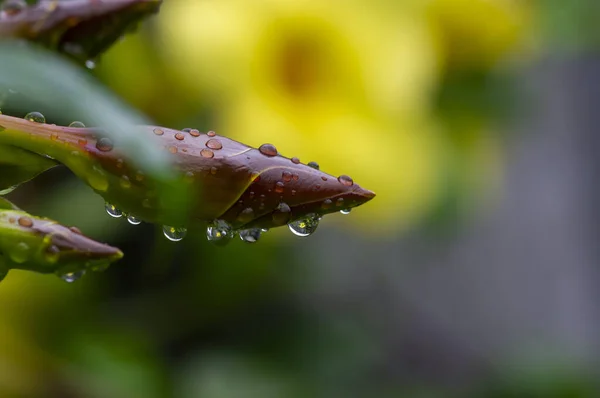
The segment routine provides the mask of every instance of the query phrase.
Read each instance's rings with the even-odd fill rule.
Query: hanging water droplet
[[[310,235],[315,232],[319,224],[320,218],[316,215],[308,215],[305,219],[298,220],[288,224],[290,230],[296,235],[301,237],[305,237]]]
[[[25,120],[26,120],[37,123],[44,123],[46,122],[45,117],[42,113],[38,112],[30,112],[25,115]]]
[[[340,213],[344,215],[346,215],[350,214],[351,210],[351,208],[347,208],[347,209],[340,210]]]
[[[241,211],[237,218],[237,222],[244,224],[249,222],[253,220],[255,215],[254,211],[250,206],[242,211]]]
[[[240,239],[245,242],[249,243],[253,243],[257,242],[260,238],[261,234],[261,229],[257,228],[250,228],[252,229],[241,230],[239,233]]]
[[[85,63],[86,68],[90,69],[91,70],[95,68],[96,66],[96,62],[94,60],[88,59],[90,60],[86,60]]]
[[[207,226],[206,234],[208,240],[214,243],[220,243],[224,244],[229,242],[233,238],[234,234],[232,230],[230,225],[226,222],[222,220],[215,220]]]
[[[175,242],[180,241],[186,236],[187,230],[186,228],[180,227],[178,228],[170,226],[163,226],[163,232],[166,238],[170,240]]]
[[[72,121],[74,122],[70,123],[68,127],[75,128],[85,128],[85,124],[79,121]]]
[[[85,270],[80,270],[78,271],[61,274],[60,277],[63,281],[70,283],[72,283],[76,281],[85,275]]]
[[[139,225],[141,222],[141,220],[130,214],[129,216],[128,214],[127,221],[132,225]]]
[[[272,157],[277,156],[278,152],[275,146],[271,144],[265,143],[267,144],[262,144],[259,148],[260,153],[261,153],[266,156]]]
[[[107,203],[106,202],[105,207],[106,211],[111,217],[118,218],[122,217],[123,213],[122,211],[117,208],[114,205]]]
[[[291,217],[291,210],[290,206],[282,202],[278,206],[275,210],[272,215],[272,222],[277,226],[281,226],[287,224]]]
[[[318,170],[320,169],[320,167],[318,163],[313,161],[312,161],[307,164],[307,165],[312,168]]]

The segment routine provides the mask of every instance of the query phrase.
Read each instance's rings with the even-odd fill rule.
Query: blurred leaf
[[[73,280],[80,276],[88,269],[103,269],[111,263],[121,258],[122,254],[119,250],[113,247],[99,243],[81,234],[78,229],[65,227],[52,220],[36,217],[16,208],[6,199],[0,197],[0,277],[4,277],[9,269],[21,269],[44,273],[56,273],[62,276],[67,280]]]
[[[22,149],[11,146],[4,146],[0,145],[0,194],[7,193],[13,189],[19,184],[27,181],[44,171],[57,165],[56,161]]]
[[[130,0],[108,1],[82,0],[41,0],[33,5],[26,6],[23,0],[6,0],[2,3],[3,9],[0,21],[0,37],[16,37],[39,42],[50,48],[67,54],[80,61],[85,61],[96,57],[107,49],[128,30],[134,27],[136,23],[145,17],[158,11],[162,0]]]

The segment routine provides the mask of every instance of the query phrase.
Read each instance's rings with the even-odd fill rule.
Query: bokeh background
[[[598,368],[600,357],[600,315],[598,147],[600,88],[599,30],[600,2],[585,0],[167,0],[160,11],[104,54],[89,73],[132,106],[162,126],[216,131],[253,146],[272,141],[284,155],[319,161],[322,169],[334,175],[347,174],[379,196],[348,215],[328,215],[311,238],[296,238],[285,228],[271,231],[253,246],[238,240],[223,248],[209,245],[201,228],[192,229],[181,243],[164,240],[160,226],[133,226],[105,215],[103,200],[63,168],[53,169],[9,194],[25,210],[80,227],[88,235],[121,248],[126,257],[106,271],[68,284],[55,277],[13,270],[0,285],[0,397],[208,397],[600,397]]]

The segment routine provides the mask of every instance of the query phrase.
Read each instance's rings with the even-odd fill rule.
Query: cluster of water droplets
[[[126,217],[127,220],[130,224],[135,225],[139,225],[141,222],[141,220],[135,216],[131,214],[124,213],[123,211],[119,209],[115,206],[107,202],[105,205],[105,209],[108,215],[112,217],[117,218]]]

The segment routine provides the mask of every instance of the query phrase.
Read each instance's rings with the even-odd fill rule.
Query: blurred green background
[[[103,273],[86,276],[73,285],[54,277],[13,270],[0,285],[0,397],[210,397],[597,397],[600,324],[597,234],[599,195],[595,178],[600,168],[594,152],[600,120],[592,105],[600,101],[598,10],[596,1],[470,0],[168,0],[155,15],[105,53],[89,73],[133,107],[164,127],[210,129],[253,146],[272,141],[283,155],[317,161],[328,174],[347,174],[379,196],[347,216],[329,215],[311,238],[296,238],[285,228],[271,231],[253,246],[237,240],[225,248],[209,245],[201,228],[191,229],[182,243],[164,240],[160,226],[133,226],[105,214],[103,200],[63,168],[53,169],[8,195],[26,211],[78,226],[85,234],[123,249],[126,257]]]

